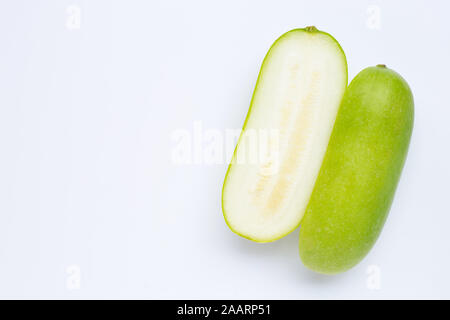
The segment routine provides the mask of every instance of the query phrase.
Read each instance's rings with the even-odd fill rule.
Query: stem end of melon
[[[318,29],[314,26],[308,26],[304,29],[308,32],[318,32]]]

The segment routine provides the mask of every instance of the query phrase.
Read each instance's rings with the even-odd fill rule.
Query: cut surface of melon
[[[272,45],[263,62],[245,123],[225,179],[222,197],[222,206],[225,219],[230,228],[236,233],[246,238],[259,242],[269,242],[282,237],[295,229],[299,224],[304,213],[325,154],[338,109],[347,84],[347,65],[345,55],[336,40],[328,34],[310,28],[293,30],[284,34]]]

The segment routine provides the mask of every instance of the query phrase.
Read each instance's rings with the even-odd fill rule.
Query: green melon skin
[[[413,126],[414,114],[413,96],[407,83],[399,74],[381,65],[364,69],[351,82],[344,95],[335,123],[325,156],[301,225],[299,240],[300,258],[306,266],[314,271],[325,274],[337,274],[348,270],[361,261],[373,246],[381,231],[387,217],[401,173],[407,153]]]

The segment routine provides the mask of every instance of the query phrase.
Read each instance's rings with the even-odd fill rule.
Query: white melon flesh
[[[345,55],[337,42],[333,37],[314,28],[292,30],[280,37],[272,46],[263,62],[245,124],[225,179],[222,198],[224,216],[229,227],[236,233],[246,238],[259,242],[266,242],[278,239],[292,231],[298,226],[303,216],[324,157],[340,103],[347,85],[347,67]]]

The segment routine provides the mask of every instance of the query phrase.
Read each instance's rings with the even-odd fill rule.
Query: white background
[[[11,1],[1,0],[0,8],[0,298],[332,298],[450,298],[450,169],[449,139],[450,9],[449,1],[260,1],[229,0],[225,1],[125,1],[97,0]],[[401,74],[409,82],[415,97],[416,118],[410,151],[390,215],[378,242],[363,262],[347,273],[332,277],[315,274],[302,265],[298,256],[298,230],[273,244],[257,244],[236,236],[225,225],[221,211],[221,190],[227,164],[174,165],[171,156],[175,143],[170,136],[180,128],[192,132],[194,123],[199,120],[204,130],[236,129],[242,126],[262,59],[274,40],[289,29],[313,25],[332,34],[341,44],[347,56],[350,80],[366,66],[384,63]]]

